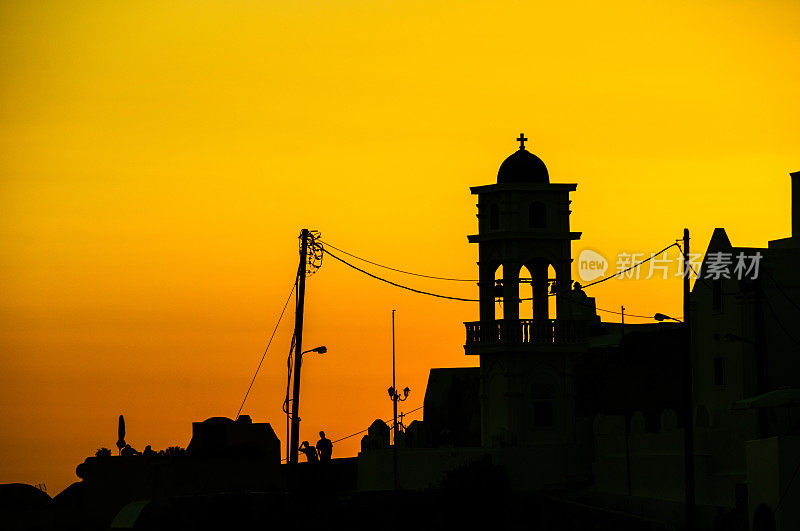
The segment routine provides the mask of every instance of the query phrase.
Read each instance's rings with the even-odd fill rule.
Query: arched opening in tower
[[[529,320],[533,319],[533,306],[534,296],[532,279],[534,278],[527,266],[523,265],[520,270],[519,275],[519,296],[520,302],[519,315],[519,319],[524,320]]]
[[[556,290],[558,286],[556,281],[557,279],[556,271],[552,264],[548,264],[547,272],[548,284],[548,319],[556,319],[557,317]]]
[[[493,299],[494,297],[494,319],[501,319],[505,318],[504,311],[503,288],[504,270],[503,266],[501,263],[495,271],[494,276]]]
[[[525,304],[521,309],[525,316],[521,313],[520,318],[543,322],[556,318],[556,291],[557,287],[556,278],[556,272],[554,266],[545,259],[540,258],[533,260],[521,269],[521,283],[531,287],[527,289],[521,289],[521,293],[526,293],[520,297]],[[523,280],[526,272],[529,279]]]

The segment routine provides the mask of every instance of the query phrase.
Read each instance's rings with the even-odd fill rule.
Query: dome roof
[[[516,184],[527,183],[538,184],[549,183],[549,174],[546,166],[540,158],[523,148],[522,147],[506,159],[501,165],[498,172],[497,184]]]

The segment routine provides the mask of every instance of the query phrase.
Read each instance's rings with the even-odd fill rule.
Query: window
[[[713,364],[713,371],[714,385],[721,386],[725,385],[725,376],[724,357],[715,357]]]
[[[544,228],[546,225],[546,208],[544,204],[540,202],[535,202],[529,205],[529,228]]]
[[[497,230],[499,227],[499,209],[497,205],[493,204],[490,209],[490,230]]]
[[[712,310],[722,310],[722,284],[721,280],[712,280]]]

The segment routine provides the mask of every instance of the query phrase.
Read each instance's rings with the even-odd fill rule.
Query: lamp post
[[[399,430],[397,419],[397,405],[398,401],[404,401],[407,399],[411,389],[407,387],[403,389],[403,394],[402,399],[396,389],[396,374],[395,351],[395,311],[393,308],[392,313],[392,386],[388,388],[388,393],[393,403],[393,441],[396,446],[397,437]]]
[[[299,421],[300,423],[299,410],[299,393],[300,371],[303,355],[312,352],[323,354],[327,352],[327,346],[318,346],[295,355],[295,362],[293,380],[293,390],[291,422],[291,434],[287,433],[287,443],[289,446],[287,453],[290,463],[297,463],[298,459]]]
[[[398,401],[404,401],[407,399],[411,388],[407,387],[402,390],[403,393],[402,398],[398,391],[393,386],[388,389],[388,393],[390,397],[394,403],[395,414],[394,425],[394,429],[397,430],[398,429],[397,416],[396,410]]]
[[[683,361],[684,369],[684,413],[685,423],[684,436],[685,512],[686,531],[695,531],[696,525],[695,482],[694,457],[694,430],[693,407],[693,369],[691,332],[690,283],[690,271],[692,271],[690,264],[689,241],[689,230],[685,228],[683,232],[683,320],[672,317],[662,313],[657,313],[652,317],[657,321],[672,320],[683,324],[685,345],[685,353]]]
[[[396,374],[395,351],[395,308],[392,311],[392,386],[388,388],[388,394],[393,403],[393,424],[392,428],[393,434],[393,488],[396,492],[398,488],[398,467],[397,444],[399,429],[397,418],[397,407],[398,401],[405,401],[408,397],[410,390],[408,387],[404,388],[402,399],[396,388]]]
[[[672,320],[680,323],[684,322],[679,319],[672,317],[662,313],[656,313],[653,317],[653,319],[657,321],[662,322],[666,320]]]
[[[683,262],[684,266],[683,285],[683,325],[686,344],[684,366],[684,377],[685,431],[684,451],[685,455],[685,493],[686,527],[687,531],[696,531],[695,482],[694,453],[693,382],[692,336],[691,329],[691,312],[690,297],[691,293],[690,278],[690,242],[689,229],[684,227],[683,236]]]

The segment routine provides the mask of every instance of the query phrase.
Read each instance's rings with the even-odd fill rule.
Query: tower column
[[[507,320],[513,320],[515,321],[519,319],[519,272],[521,265],[516,262],[508,262],[503,264],[503,318]]]
[[[482,262],[479,265],[479,314],[481,322],[490,322],[495,320],[494,285],[494,268]]]
[[[546,321],[549,317],[548,302],[548,263],[542,260],[536,260],[532,265],[531,271],[533,278],[533,320],[536,322]]]
[[[571,270],[571,258],[563,259],[560,263],[555,266],[556,272],[556,316],[551,316],[554,318],[573,318],[572,309],[569,305],[568,298],[572,289]]]

